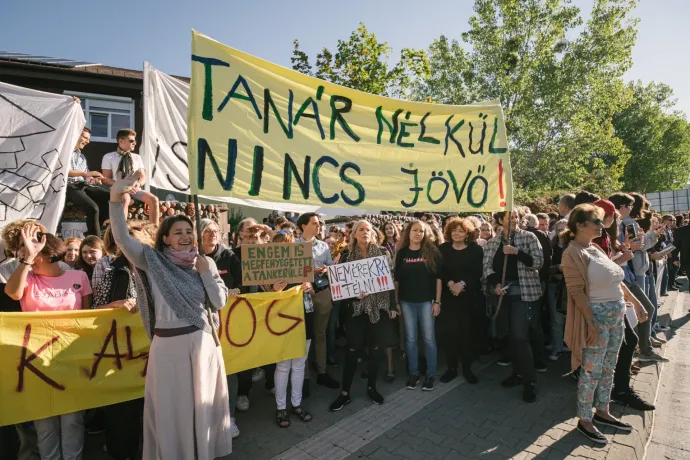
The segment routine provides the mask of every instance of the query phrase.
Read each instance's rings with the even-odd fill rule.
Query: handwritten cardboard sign
[[[274,284],[279,281],[285,281],[289,284],[294,283],[313,282],[313,260],[311,243],[277,243],[275,244],[241,245],[242,269],[242,282],[243,286]]]
[[[328,267],[328,274],[333,301],[357,297],[363,292],[368,294],[393,290],[394,288],[393,280],[386,256],[380,256],[334,265]]]

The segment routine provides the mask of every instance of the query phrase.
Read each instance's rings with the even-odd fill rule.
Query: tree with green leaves
[[[585,189],[602,192],[618,188],[628,154],[624,143],[615,136],[612,121],[614,114],[626,108],[631,101],[631,94],[621,78],[632,64],[631,53],[636,37],[636,20],[628,17],[637,0],[595,0],[589,20],[585,23],[578,8],[568,0],[475,0],[474,14],[470,19],[470,30],[462,34],[462,42],[441,37],[433,42],[428,50],[431,73],[428,79],[416,81],[414,93],[415,99],[450,104],[464,104],[492,99],[499,100],[504,110],[511,147],[514,182],[527,190]]]
[[[399,61],[392,66],[389,62],[392,50],[387,42],[379,42],[374,33],[368,31],[364,24],[360,23],[359,27],[351,35],[347,41],[338,40],[335,54],[325,47],[317,54],[314,67],[310,62],[309,56],[300,49],[298,40],[294,40],[293,46],[292,66],[294,70],[337,84],[368,93],[400,98],[407,98],[413,82],[426,77],[429,72],[429,65],[425,51],[406,48],[401,51]]]
[[[630,83],[628,87],[634,94],[633,103],[614,117],[615,133],[624,143],[631,153],[630,160],[626,163],[623,178],[625,190],[645,193],[672,190],[684,188],[690,179],[690,124],[681,113],[672,110],[675,104],[672,90],[667,84],[653,82],[645,86],[640,81]]]

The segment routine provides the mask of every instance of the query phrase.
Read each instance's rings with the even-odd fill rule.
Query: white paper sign
[[[357,297],[363,292],[369,294],[393,290],[394,286],[391,271],[388,263],[388,259],[384,256],[370,258],[334,265],[328,267],[328,274],[331,292],[333,300],[340,300]]]

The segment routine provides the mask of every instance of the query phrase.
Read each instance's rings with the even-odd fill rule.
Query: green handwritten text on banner
[[[497,211],[512,206],[512,180],[504,121],[500,104],[495,101],[466,106],[453,106],[408,102],[359,92],[290,70],[223,45],[201,34],[193,32],[192,49],[192,77],[188,116],[189,142],[188,149],[191,192],[200,194],[336,207],[360,207],[364,209],[454,211]]]

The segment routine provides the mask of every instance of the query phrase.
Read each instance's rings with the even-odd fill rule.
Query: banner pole
[[[491,333],[494,338],[497,336],[496,323],[497,318],[500,312],[504,295],[499,297],[496,310],[491,318]],[[512,205],[506,210],[509,217],[508,232],[508,237],[507,242],[510,243],[511,236],[512,232],[511,226],[512,220],[512,214],[513,210]],[[503,287],[505,283],[506,272],[507,270],[508,256],[507,253],[504,257],[504,261],[502,270],[501,281],[501,286]],[[501,234],[501,238],[503,238],[503,234]]]
[[[198,195],[193,193],[192,198],[195,209],[194,212],[196,226],[197,240],[197,244],[199,252],[199,257],[204,257],[202,242],[202,236],[200,224],[200,212],[198,204]],[[204,288],[205,298],[205,311],[206,309],[208,323],[211,328],[214,341],[216,346],[220,346],[220,341],[216,329],[214,328],[212,319],[213,315],[205,289]]]

